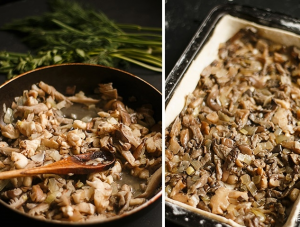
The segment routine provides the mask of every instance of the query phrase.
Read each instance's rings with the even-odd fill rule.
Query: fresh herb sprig
[[[85,7],[73,1],[59,0],[49,0],[50,11],[40,16],[29,17],[21,20],[17,20],[5,25],[0,29],[13,32],[21,36],[23,41],[34,53],[15,53],[4,51],[0,52],[0,73],[6,73],[9,79],[18,74],[43,66],[55,64],[81,62],[96,64],[114,67],[119,67],[127,63],[133,63],[154,71],[161,72],[162,62],[162,41],[161,28],[143,27],[136,25],[114,23],[102,13]]]

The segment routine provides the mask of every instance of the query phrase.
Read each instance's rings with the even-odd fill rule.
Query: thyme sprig
[[[0,52],[0,73],[5,73],[10,78],[21,73],[43,66],[64,63],[82,62],[94,64],[99,64],[114,67],[120,67],[127,63],[135,64],[154,71],[161,72],[162,62],[162,41],[161,28],[143,27],[138,25],[126,24],[118,24],[109,19],[102,13],[83,6],[73,1],[59,0],[48,0],[50,11],[40,16],[33,16],[20,20],[16,20],[3,26],[2,30],[13,32],[22,38],[22,41],[33,51],[30,53],[15,53],[4,51]]]

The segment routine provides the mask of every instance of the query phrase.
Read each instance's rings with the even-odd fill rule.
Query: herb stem
[[[132,24],[122,24],[113,22],[102,13],[90,8],[84,8],[79,4],[74,1],[60,0],[48,0],[51,11],[39,16],[30,17],[14,21],[4,25],[1,29],[7,31],[12,32],[19,36],[33,54],[29,53],[0,52],[0,72],[6,72],[9,78],[32,69],[43,66],[54,64],[80,62],[86,62],[114,67],[123,67],[127,65],[135,64],[150,70],[158,72],[162,71],[162,28],[145,27]]]

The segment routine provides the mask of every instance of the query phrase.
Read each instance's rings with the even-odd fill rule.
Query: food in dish
[[[144,105],[134,110],[124,104],[122,98],[111,83],[101,84],[96,88],[93,97],[88,97],[81,91],[75,94],[75,87],[67,87],[65,96],[53,87],[41,81],[21,93],[9,107],[3,106],[5,114],[1,128],[0,157],[0,171],[31,168],[48,164],[58,161],[71,155],[86,153],[101,149],[112,152],[117,159],[113,167],[106,171],[89,174],[78,175],[74,174],[64,175],[47,174],[9,179],[10,180],[0,180],[0,191],[1,199],[7,202],[11,208],[38,218],[60,221],[68,221],[79,222],[101,220],[125,213],[143,204],[150,198],[159,191],[161,180],[161,123],[154,120],[152,106]],[[134,96],[130,99],[134,103]]]
[[[253,27],[247,27],[242,29],[225,43],[220,44],[218,58],[203,70],[196,88],[193,92],[186,97],[185,107],[166,130],[166,197],[232,220],[241,225],[252,226],[282,226],[286,219],[294,202],[298,197],[300,185],[299,181],[300,153],[299,133],[300,117],[300,73],[299,69],[300,49],[294,46],[286,46],[275,43],[260,36],[257,30]]]

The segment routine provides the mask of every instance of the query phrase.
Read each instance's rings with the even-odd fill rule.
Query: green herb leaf
[[[39,16],[30,17],[14,21],[5,25],[0,29],[12,32],[19,36],[26,45],[32,50],[32,54],[15,53],[7,52],[0,52],[0,73],[7,73],[9,78],[32,69],[43,66],[62,63],[85,62],[115,67],[121,67],[124,63],[136,64],[151,70],[161,72],[162,60],[162,41],[161,28],[142,27],[138,25],[118,24],[109,19],[102,13],[81,5],[73,1],[61,0],[49,0],[48,3],[51,11]]]

